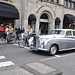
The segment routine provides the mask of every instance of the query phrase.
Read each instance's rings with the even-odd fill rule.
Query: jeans
[[[9,38],[10,34],[7,34],[7,40],[9,40]]]
[[[0,39],[2,36],[2,32],[0,30]]]
[[[19,33],[16,33],[16,37],[17,35],[16,39],[19,39]]]
[[[32,35],[30,34],[31,35],[28,34],[26,38],[26,42],[28,45],[28,41]]]

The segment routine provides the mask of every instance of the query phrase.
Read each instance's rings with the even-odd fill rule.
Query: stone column
[[[48,34],[50,34],[50,33],[54,28],[55,30],[55,21],[53,19],[53,22],[49,23]]]
[[[40,35],[39,24],[39,20],[36,21],[36,25],[35,29],[36,35]]]
[[[59,4],[64,5],[64,0],[59,0]]]

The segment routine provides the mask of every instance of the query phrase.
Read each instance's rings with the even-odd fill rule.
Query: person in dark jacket
[[[17,25],[16,29],[15,27],[16,35],[16,39],[18,40],[19,39],[20,29],[19,25]]]
[[[23,39],[25,29],[24,28],[22,25],[21,34],[21,35]]]

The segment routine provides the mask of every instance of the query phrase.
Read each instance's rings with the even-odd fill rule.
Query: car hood
[[[38,36],[41,38],[56,38],[63,37],[63,35],[52,34],[50,35],[44,35]]]

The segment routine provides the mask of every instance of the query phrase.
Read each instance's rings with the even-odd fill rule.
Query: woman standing
[[[21,34],[21,35],[23,39],[25,29],[24,28],[22,25]]]

